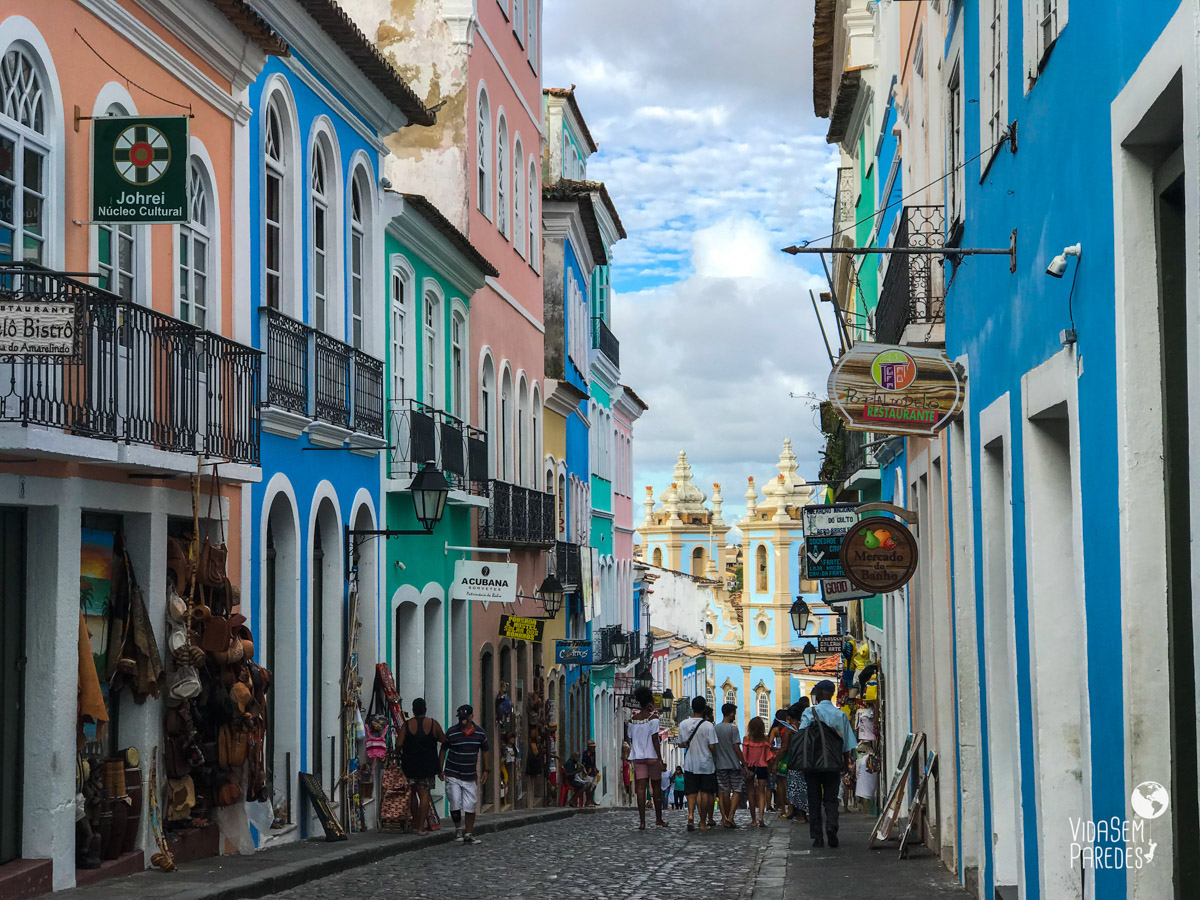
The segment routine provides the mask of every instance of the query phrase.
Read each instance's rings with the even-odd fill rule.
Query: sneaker
[[[465,833],[463,837],[463,844],[475,844],[482,843],[473,834],[469,833]]]
[[[837,848],[839,845],[839,840],[836,832],[827,832],[827,837],[828,845],[832,848]]]
[[[822,848],[826,845],[824,839],[820,838],[817,838],[813,840],[812,846],[815,848]]]
[[[462,829],[455,829],[455,836],[454,840],[460,843],[464,841],[464,835]]]

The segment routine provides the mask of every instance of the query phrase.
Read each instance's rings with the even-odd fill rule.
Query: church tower
[[[722,578],[726,537],[729,530],[722,517],[720,486],[714,485],[712,509],[705,505],[709,497],[693,483],[693,474],[686,452],[681,451],[673,472],[673,482],[659,496],[659,505],[656,509],[651,486],[646,487],[644,519],[638,529],[642,542],[642,560],[652,565],[704,578]]]

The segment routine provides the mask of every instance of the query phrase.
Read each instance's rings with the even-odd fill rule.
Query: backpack
[[[797,767],[803,772],[839,772],[843,770],[845,763],[843,739],[837,731],[825,723],[814,714],[809,725],[799,731],[798,737],[799,745],[798,752],[793,757],[797,762]]]

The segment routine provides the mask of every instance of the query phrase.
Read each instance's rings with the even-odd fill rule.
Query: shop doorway
[[[24,510],[0,507],[0,865],[21,856],[21,801],[23,785],[22,755],[24,702],[25,552],[26,527]]]

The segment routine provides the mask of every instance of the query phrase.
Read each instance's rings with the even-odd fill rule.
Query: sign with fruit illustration
[[[831,372],[827,386],[830,399],[849,430],[886,434],[933,436],[960,411],[964,397],[964,385],[957,369],[940,349],[912,346],[899,346],[861,342],[843,355]]]
[[[917,541],[906,526],[897,520],[876,516],[862,520],[844,536],[841,551],[841,562],[846,575],[854,585],[865,591],[883,593],[900,588],[910,580],[915,572],[918,559]]]

